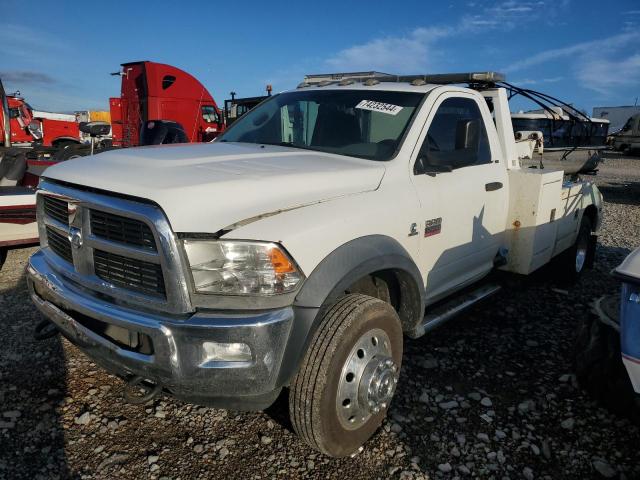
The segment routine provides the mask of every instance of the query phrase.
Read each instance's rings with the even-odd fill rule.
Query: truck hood
[[[115,150],[67,161],[47,169],[44,176],[51,179],[147,199],[157,203],[166,213],[174,231],[213,233],[237,223],[248,222],[258,217],[342,196],[374,190],[379,186],[385,171],[384,163],[343,156],[277,146],[217,142],[209,144],[169,145]]]

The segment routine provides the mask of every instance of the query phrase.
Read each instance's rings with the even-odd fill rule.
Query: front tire
[[[584,215],[582,219],[576,239],[574,243],[571,247],[560,255],[558,265],[560,272],[561,278],[573,283],[578,280],[583,272],[587,269],[594,254],[593,249],[595,245],[591,245],[591,240],[592,226],[590,218]]]
[[[58,150],[54,155],[54,160],[58,162],[74,159],[86,156],[90,153],[90,148],[84,145],[74,144],[70,144]]]
[[[339,300],[326,311],[298,372],[292,383],[289,398],[289,410],[293,428],[303,441],[316,450],[333,457],[344,457],[357,451],[374,433],[383,421],[394,393],[399,376],[402,358],[402,329],[399,317],[391,305],[378,299],[360,294],[349,294]]]
[[[2,269],[7,257],[8,249],[3,247],[1,248],[0,249],[0,269]]]

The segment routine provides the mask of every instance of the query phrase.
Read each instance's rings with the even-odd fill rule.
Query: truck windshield
[[[282,93],[261,104],[238,120],[220,137],[218,141],[279,145],[313,150],[374,160],[385,161],[393,157],[406,130],[424,94],[420,93],[366,90],[310,90]]]

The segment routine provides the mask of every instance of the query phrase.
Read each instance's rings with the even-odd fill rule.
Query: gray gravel
[[[572,372],[571,355],[574,332],[593,298],[618,287],[608,274],[640,240],[640,159],[612,155],[595,180],[605,193],[605,221],[599,241],[597,265],[575,286],[555,282],[545,270],[527,279],[507,277],[508,287],[490,301],[418,341],[407,341],[401,383],[386,424],[355,458],[333,460],[319,455],[301,443],[290,430],[284,401],[264,413],[238,413],[199,407],[163,397],[143,407],[124,404],[121,398],[122,382],[100,370],[67,341],[57,338],[42,342],[32,341],[32,329],[39,318],[27,297],[23,273],[27,257],[34,249],[12,251],[0,277],[0,312],[3,328],[3,347],[0,351],[0,479],[60,478],[364,478],[438,479],[443,478],[640,478],[639,429],[596,405],[577,386]]]

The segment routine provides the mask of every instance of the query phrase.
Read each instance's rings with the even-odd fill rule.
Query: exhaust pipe
[[[162,386],[140,376],[134,376],[126,382],[123,392],[123,398],[128,404],[138,405],[145,404],[158,396],[162,390]]]

